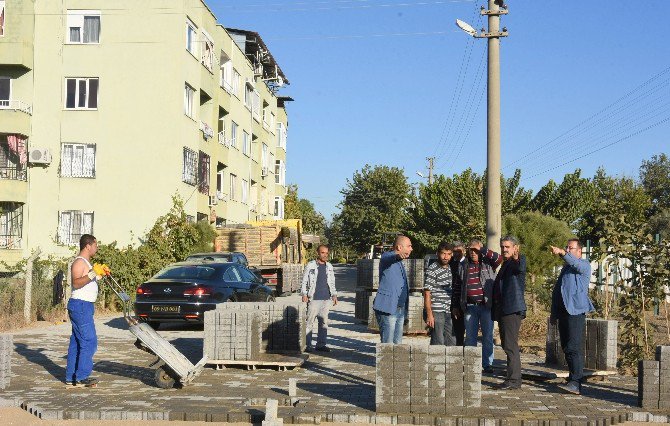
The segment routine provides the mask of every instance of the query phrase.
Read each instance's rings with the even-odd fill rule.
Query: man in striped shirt
[[[453,330],[450,309],[452,293],[452,285],[453,277],[450,264],[453,254],[454,246],[443,241],[438,247],[437,253],[438,259],[429,265],[425,273],[424,296],[425,301],[424,305],[426,310],[426,324],[432,329],[430,345],[442,345],[453,346],[457,344]]]
[[[480,328],[482,333],[482,365],[484,372],[491,373],[493,360],[493,319],[491,314],[493,287],[496,275],[495,271],[502,261],[502,257],[497,253],[483,248],[481,240],[473,239],[468,246],[466,259],[459,270],[459,277],[455,280],[454,293],[454,315],[458,317],[464,316],[466,333],[465,340],[465,346],[477,346],[478,333]]]

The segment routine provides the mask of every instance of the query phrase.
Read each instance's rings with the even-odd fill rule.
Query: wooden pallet
[[[294,354],[290,355],[282,354],[273,354],[263,353],[258,359],[252,360],[208,360],[207,365],[214,365],[217,370],[224,369],[231,366],[241,366],[246,367],[247,370],[255,370],[260,367],[271,367],[275,368],[279,371],[286,371],[290,369],[298,368],[309,358],[309,354]]]

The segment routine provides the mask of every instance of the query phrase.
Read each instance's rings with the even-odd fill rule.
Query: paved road
[[[153,385],[153,369],[148,368],[154,357],[135,348],[133,336],[126,329],[125,321],[119,317],[97,318],[96,323],[99,336],[99,348],[95,358],[94,374],[102,380],[97,389],[66,389],[63,383],[65,360],[70,329],[67,324],[17,332],[14,337],[15,353],[12,362],[13,377],[9,388],[0,392],[0,398],[18,401],[45,418],[122,418],[227,421],[261,421],[266,398],[280,399],[280,415],[286,422],[309,423],[317,421],[407,423],[433,423],[435,419],[428,416],[374,416],[375,350],[378,335],[367,332],[366,326],[354,320],[355,268],[343,266],[335,268],[341,302],[331,311],[330,345],[334,351],[326,354],[313,354],[303,368],[281,372],[271,369],[247,370],[232,368],[222,370],[206,369],[193,385],[182,389],[162,390]],[[600,419],[625,419],[628,412],[636,411],[636,379],[623,377],[612,377],[607,381],[586,384],[582,397],[558,393],[554,384],[526,382],[521,390],[504,392],[490,390],[492,385],[501,381],[499,377],[483,376],[482,408],[468,409],[455,407],[447,420],[454,422],[456,418],[505,419],[512,421],[554,419],[577,423]],[[202,356],[202,330],[178,325],[159,331],[195,363]],[[288,378],[297,378],[299,403],[295,407],[289,405]],[[427,337],[410,337],[404,342],[416,345],[428,345]],[[496,357],[505,355],[496,347]],[[525,357],[526,364],[538,361]]]

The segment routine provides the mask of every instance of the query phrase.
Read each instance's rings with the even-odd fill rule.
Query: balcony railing
[[[0,166],[0,179],[14,180],[27,181],[27,170],[24,168],[21,169],[15,166]]]
[[[10,110],[21,111],[27,114],[32,115],[32,106],[22,101],[18,100],[0,100],[0,110]]]

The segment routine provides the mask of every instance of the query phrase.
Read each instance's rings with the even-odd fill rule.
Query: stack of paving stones
[[[261,352],[272,353],[299,353],[304,351],[306,347],[306,309],[305,304],[299,301],[278,301],[272,302],[233,302],[218,304],[215,311],[236,310],[245,310],[250,309],[260,311],[261,315],[262,342],[261,347]]]
[[[0,334],[0,389],[4,389],[10,385],[11,369],[11,355],[13,351],[13,339],[11,334]]]
[[[300,290],[304,268],[303,264],[282,263],[282,268],[281,291],[294,293]]]
[[[357,281],[355,311],[355,318],[368,323],[368,329],[375,331],[379,330],[372,307],[379,284],[379,259],[362,259],[357,262]],[[408,311],[407,323],[404,327],[404,334],[418,334],[427,332],[423,318],[424,301],[422,292],[424,283],[424,259],[404,259],[403,263],[407,276],[410,293]]]
[[[583,343],[582,350],[585,358],[584,367],[589,369],[611,371],[616,370],[617,358],[617,321],[611,320],[597,319],[587,318],[583,338]],[[546,344],[546,355],[545,364],[567,369],[567,363],[562,349],[560,343],[560,338],[557,324],[553,325],[548,321]]]
[[[409,302],[406,321],[403,328],[403,334],[421,334],[426,333],[426,325],[423,318],[424,300],[422,293],[411,293],[409,296]],[[371,295],[368,301],[368,329],[374,331],[379,331],[379,326],[376,320],[376,316],[373,307],[374,299],[374,295]]]
[[[643,408],[654,409],[665,409],[670,408],[670,346],[657,346],[655,360],[640,360],[638,363],[638,405]]]
[[[367,289],[361,288],[356,288],[355,309],[355,318],[359,320],[367,323],[369,315],[369,302],[372,291]]]
[[[376,413],[448,414],[454,407],[481,407],[481,349],[476,347],[418,346],[383,344],[377,344],[376,375]]]
[[[251,309],[243,309],[239,310],[217,310],[204,312],[204,336],[203,351],[205,356],[212,360],[253,360],[258,359],[261,352],[262,320],[262,315],[260,311]]]

